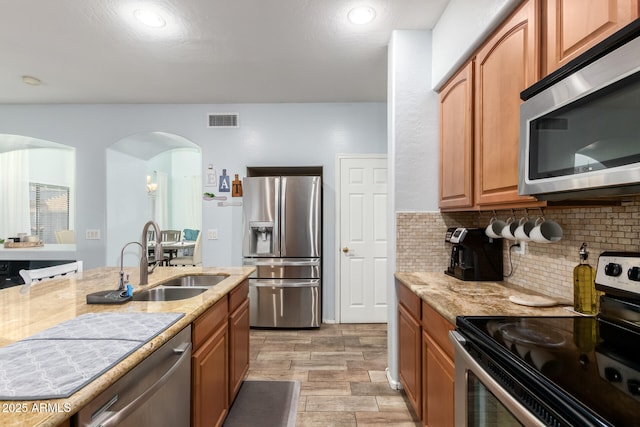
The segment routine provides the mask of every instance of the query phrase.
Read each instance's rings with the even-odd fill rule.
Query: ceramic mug
[[[531,230],[535,227],[535,220],[526,216],[521,218],[516,229],[514,233],[515,239],[521,241],[530,241],[530,234]]]
[[[516,222],[515,217],[511,217],[507,219],[506,224],[503,228],[501,232],[501,236],[506,239],[512,240],[516,240],[515,239],[514,233],[519,224]]]
[[[489,224],[485,230],[486,235],[491,238],[502,238],[501,234],[502,230],[507,224],[505,221],[499,220],[494,216],[491,219]]]
[[[562,237],[563,233],[562,227],[556,222],[551,220],[547,220],[541,216],[536,220],[534,228],[531,231],[529,236],[532,241],[540,243],[550,243],[559,241]]]

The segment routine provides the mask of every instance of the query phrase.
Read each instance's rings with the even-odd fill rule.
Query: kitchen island
[[[2,309],[0,316],[0,347],[16,342],[64,322],[88,313],[185,313],[180,319],[96,379],[67,398],[31,401],[0,401],[0,426],[57,426],[64,423],[81,408],[184,328],[192,323],[244,282],[254,269],[250,267],[158,267],[149,277],[149,285],[137,286],[138,269],[125,267],[125,274],[129,274],[136,293],[178,276],[206,274],[224,274],[230,276],[205,292],[192,298],[173,301],[132,301],[117,305],[86,305],[86,295],[97,291],[117,289],[119,267],[103,267],[79,273],[77,277],[63,278],[33,284],[28,294],[20,294],[21,286],[0,290],[0,302]]]

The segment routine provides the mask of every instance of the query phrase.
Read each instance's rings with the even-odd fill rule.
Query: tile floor
[[[413,427],[420,426],[402,392],[390,388],[386,378],[387,356],[387,324],[349,324],[331,325],[327,324],[318,329],[304,330],[273,330],[251,329],[251,361],[247,380],[300,380],[301,387],[296,426],[300,427],[319,426],[374,426]]]

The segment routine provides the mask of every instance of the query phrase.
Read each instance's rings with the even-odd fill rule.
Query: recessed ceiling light
[[[35,86],[37,86],[41,84],[41,80],[37,78],[32,76],[24,75],[22,78],[23,83]]]
[[[135,18],[140,22],[145,25],[149,27],[156,28],[160,28],[165,27],[166,23],[165,19],[161,16],[157,12],[146,9],[138,9],[133,12]]]
[[[366,6],[362,6],[351,9],[348,13],[348,18],[350,22],[356,25],[362,25],[367,24],[373,21],[376,16],[376,12],[372,7]]]

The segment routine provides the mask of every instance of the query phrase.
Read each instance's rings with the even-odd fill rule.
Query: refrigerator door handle
[[[276,257],[282,256],[281,247],[281,236],[284,231],[283,223],[279,219],[281,212],[281,204],[277,202],[281,197],[285,197],[281,192],[281,181],[282,181],[280,177],[275,177],[274,199],[272,199],[275,213],[274,211],[276,221],[274,233],[274,253]]]
[[[281,257],[286,257],[286,244],[285,246],[286,238],[286,206],[287,200],[286,193],[287,181],[284,177],[281,180],[280,204],[279,209],[280,207],[280,238],[279,242],[280,242],[279,252]]]
[[[318,321],[316,320],[315,313],[318,313],[319,308],[318,305],[318,298],[319,300],[318,291],[319,293],[318,287],[314,287],[312,290],[312,300],[311,321],[311,326],[314,327],[319,327]]]

